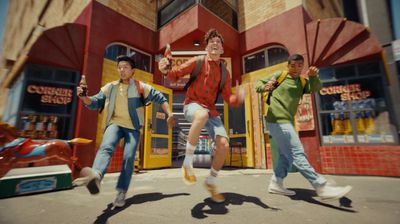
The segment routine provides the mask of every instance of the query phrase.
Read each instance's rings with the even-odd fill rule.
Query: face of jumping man
[[[129,79],[131,78],[133,74],[135,69],[131,67],[131,66],[128,62],[124,61],[120,61],[118,64],[118,65],[117,69],[120,75],[120,77],[123,83],[129,83]]]
[[[207,51],[209,55],[217,55],[219,56],[224,53],[224,49],[223,48],[221,39],[218,37],[214,37],[210,39],[209,39],[206,47],[206,51]]]
[[[300,60],[293,60],[295,61],[290,61],[288,65],[288,72],[292,77],[296,77],[300,76],[301,73],[304,67],[304,61]]]

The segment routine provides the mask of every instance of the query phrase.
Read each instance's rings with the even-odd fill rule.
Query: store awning
[[[366,27],[361,24],[357,23],[341,18],[331,18],[311,22],[306,25],[306,30],[308,49],[308,54],[310,65],[315,65],[320,67],[329,66],[359,61],[380,56],[382,48],[377,40],[372,35]]]
[[[81,70],[83,63],[84,49],[86,26],[79,24],[73,24],[69,23],[64,25],[46,30],[33,45],[28,54],[28,62],[57,66],[74,69],[75,70]]]
[[[82,69],[83,62],[85,38],[86,26],[79,24],[69,24],[52,28],[45,30],[39,30],[34,32],[30,40],[26,45],[22,53],[17,59],[1,86],[3,88],[9,88],[16,79],[26,62],[42,64],[78,70]]]

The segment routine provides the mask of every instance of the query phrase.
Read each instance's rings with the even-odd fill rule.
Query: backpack
[[[188,88],[197,77],[198,75],[201,71],[204,63],[205,57],[206,56],[198,56],[196,59],[196,66],[194,70],[190,75],[190,79],[189,80],[186,84],[184,88],[185,92]],[[223,63],[221,63],[221,79],[219,84],[219,88],[218,92],[220,93],[222,90],[226,80],[228,72],[225,64]],[[219,95],[218,93],[215,100],[215,104],[217,102],[218,96]]]
[[[270,98],[272,94],[273,91],[274,90],[284,81],[288,73],[287,71],[283,71],[280,75],[276,81],[278,81],[277,82],[274,89],[271,91],[269,92],[265,92],[266,95],[267,93],[266,99],[267,97],[266,102],[269,106],[270,104]],[[306,79],[300,76],[299,76],[302,88],[303,88],[303,93],[301,94],[304,94],[305,88],[304,88],[306,84]]]

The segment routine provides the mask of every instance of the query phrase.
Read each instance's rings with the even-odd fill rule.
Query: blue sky
[[[8,4],[8,0],[0,0],[0,51],[2,50],[2,46],[4,31],[5,22],[7,13]]]

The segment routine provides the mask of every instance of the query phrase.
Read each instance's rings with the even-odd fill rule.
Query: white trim
[[[71,174],[71,171],[65,170],[61,171],[47,172],[35,174],[29,174],[15,175],[5,176],[0,179],[1,181],[9,179],[25,178],[30,177],[36,177],[52,175],[63,174]]]

